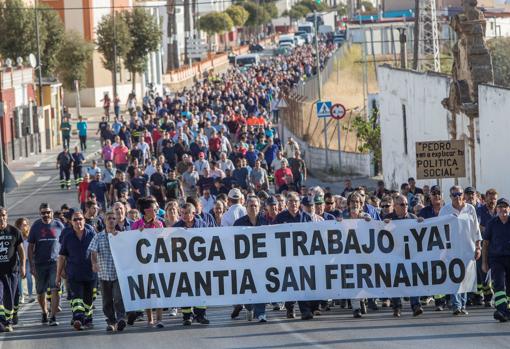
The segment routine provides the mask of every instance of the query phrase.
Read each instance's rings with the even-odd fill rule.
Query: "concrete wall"
[[[480,163],[477,172],[477,189],[484,191],[490,188],[496,188],[502,197],[510,198],[510,187],[508,184],[508,178],[510,174],[510,164],[506,158],[508,146],[508,133],[510,129],[510,119],[508,113],[510,109],[510,89],[501,88],[487,85],[479,86],[479,105],[480,109],[479,128],[479,136],[480,142],[477,151],[480,159]]]
[[[415,142],[420,141],[445,140],[449,139],[447,125],[449,114],[441,105],[441,99],[448,97],[449,85],[449,78],[439,75],[432,75],[395,69],[385,66],[378,67],[380,93],[379,94],[382,143],[382,163],[384,179],[388,187],[396,189],[410,177],[416,177]],[[418,181],[419,185],[429,184],[437,184],[433,181]],[[403,107],[405,108],[406,120],[406,127],[404,127]],[[445,179],[442,186],[452,184]],[[406,153],[405,134],[407,138],[407,151]]]
[[[345,152],[340,152],[341,160],[340,160],[338,151],[329,151],[328,155],[329,159],[329,166],[336,169],[340,168],[343,174],[366,176],[372,176],[371,156],[368,154]],[[292,137],[299,143],[303,158],[307,164],[307,168],[312,171],[325,171],[326,167],[325,153],[324,149],[313,147],[293,134],[286,126],[280,123],[279,127],[279,131],[282,142],[287,140],[288,137]],[[338,163],[341,161],[341,167]]]

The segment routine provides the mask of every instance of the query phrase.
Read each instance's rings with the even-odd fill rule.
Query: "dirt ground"
[[[357,107],[360,111],[364,108],[363,87],[362,52],[360,45],[353,45],[343,59],[337,62],[335,71],[330,76],[323,88],[323,100],[328,100],[334,103],[342,103],[348,111],[346,116],[340,122],[340,136],[341,150],[351,152],[357,152],[358,139],[355,132],[347,132],[350,125],[350,120],[360,113],[349,111]],[[324,147],[323,120],[317,122],[314,110],[311,104],[307,104],[304,115],[304,124],[308,126],[307,133],[311,144],[318,147]],[[327,118],[328,149],[338,150],[338,122],[331,118]],[[378,88],[373,64],[368,64],[368,73],[369,80],[368,89],[369,93],[374,93],[378,92]]]

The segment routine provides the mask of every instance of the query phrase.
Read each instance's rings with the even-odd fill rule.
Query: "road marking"
[[[51,179],[51,176],[39,176],[38,178],[37,176],[36,182],[45,182]]]
[[[10,210],[11,210],[18,206],[24,202],[28,199],[32,197],[38,193],[51,183],[54,182],[52,181],[58,177],[56,176],[52,178],[36,190],[31,193],[31,194],[26,196],[20,200],[16,202],[12,205],[7,208]]]

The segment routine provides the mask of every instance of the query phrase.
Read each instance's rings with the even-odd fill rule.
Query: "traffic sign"
[[[335,104],[331,107],[330,112],[331,117],[337,120],[338,120],[342,119],[345,115],[346,114],[346,110],[344,106],[342,104],[336,103],[338,104]]]
[[[330,117],[331,115],[331,111],[332,102],[330,101],[320,101],[316,103],[317,109],[317,117],[321,118],[322,117]]]

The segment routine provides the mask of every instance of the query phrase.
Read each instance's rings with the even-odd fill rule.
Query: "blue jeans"
[[[263,315],[266,313],[265,308],[265,303],[259,303],[255,304],[245,304],[245,308],[249,311],[254,311],[254,317],[256,318],[261,315]]]
[[[467,293],[460,293],[456,294],[453,294],[451,298],[452,298],[452,305],[454,310],[461,310],[466,309],[467,297]]]
[[[32,297],[33,293],[33,279],[30,268],[30,264],[28,260],[26,262],[26,279],[27,283],[28,295],[30,297]],[[24,292],[22,280],[20,277],[19,282],[20,297],[23,297],[24,293]]]

